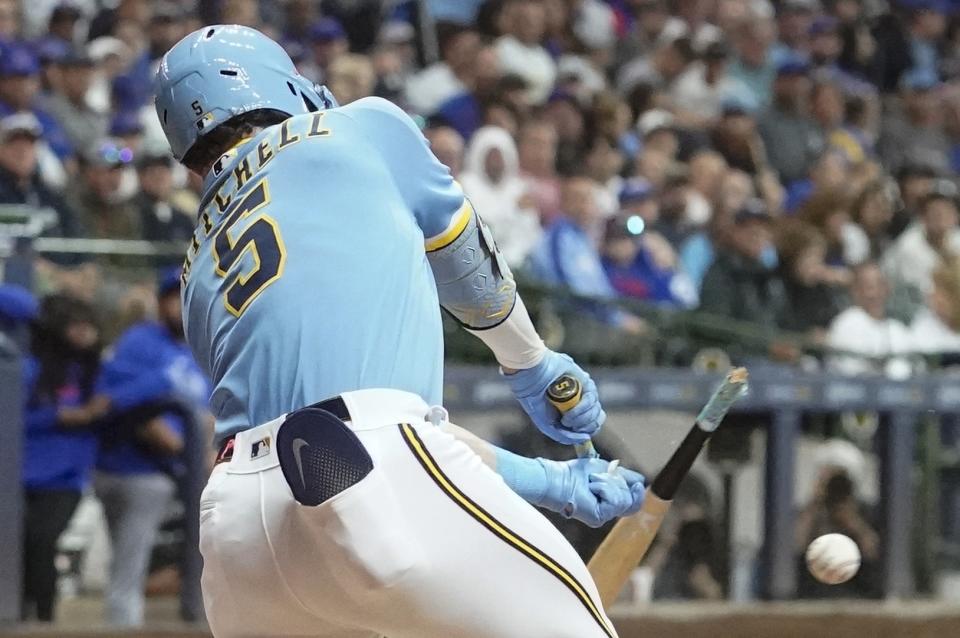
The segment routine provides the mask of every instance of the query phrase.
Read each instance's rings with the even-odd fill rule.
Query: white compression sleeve
[[[503,368],[518,369],[528,369],[540,363],[547,349],[543,341],[538,334],[519,294],[517,294],[514,306],[508,318],[494,327],[482,330],[467,330],[482,340],[490,349]]]

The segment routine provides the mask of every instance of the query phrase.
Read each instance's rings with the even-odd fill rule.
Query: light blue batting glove
[[[502,375],[524,410],[539,430],[552,439],[560,443],[570,445],[585,442],[601,428],[606,417],[599,401],[596,385],[589,375],[567,355],[548,350],[540,363],[533,367]],[[582,391],[580,402],[573,408],[562,415],[549,401],[546,396],[547,389],[552,382],[564,374],[569,374],[581,381]]]
[[[547,488],[539,504],[568,518],[574,518],[591,527],[600,527],[614,518],[635,513],[642,505],[645,494],[644,477],[638,473],[624,468],[618,468],[612,473],[608,472],[609,462],[598,458],[584,458],[561,462],[542,459],[536,459],[544,466],[547,476]]]

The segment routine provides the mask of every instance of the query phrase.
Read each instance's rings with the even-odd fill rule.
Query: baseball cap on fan
[[[383,25],[378,34],[378,42],[385,44],[405,44],[411,42],[415,39],[416,33],[412,25],[408,22],[401,20],[391,20]]]
[[[339,21],[333,18],[322,18],[312,25],[309,30],[309,36],[312,41],[319,43],[327,43],[346,38],[346,33],[343,27]]]
[[[170,266],[159,270],[157,277],[157,287],[158,297],[163,297],[174,292],[179,295],[181,284],[181,273],[182,271],[180,266]]]
[[[654,196],[654,189],[651,183],[643,177],[636,177],[625,180],[618,197],[621,206],[646,200]]]
[[[0,77],[19,77],[32,76],[38,74],[40,70],[39,62],[33,52],[25,45],[17,43],[4,45],[0,50]]]
[[[673,114],[663,109],[651,109],[642,114],[638,119],[637,124],[637,128],[643,138],[645,138],[654,133],[661,130],[673,130],[675,121]]]
[[[769,223],[774,220],[763,201],[757,198],[751,198],[746,202],[742,208],[735,213],[734,218],[734,222],[738,225],[754,222]]]
[[[31,113],[27,112],[23,112],[7,116],[0,119],[0,142],[4,142],[17,137],[26,137],[35,140],[39,139],[42,135],[43,130],[39,120]]]

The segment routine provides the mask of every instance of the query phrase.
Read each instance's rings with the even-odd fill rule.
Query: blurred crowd
[[[872,370],[907,375],[918,367],[909,356],[960,351],[960,239],[955,178],[960,162],[960,17],[952,0],[432,0],[417,2],[398,0],[224,0],[214,3],[132,0],[22,3],[0,0],[0,205],[24,205],[35,211],[24,229],[45,236],[187,242],[198,198],[199,181],[172,161],[152,106],[150,79],[165,49],[204,22],[240,23],[259,28],[281,41],[305,77],[327,85],[343,104],[374,94],[395,101],[419,120],[438,157],[449,167],[490,227],[510,265],[525,279],[595,300],[576,307],[597,324],[630,335],[657,335],[639,307],[698,309],[719,321],[744,321],[769,338],[768,357],[797,362],[809,349],[842,351],[826,364],[846,374]],[[49,253],[35,260],[35,288],[41,292],[67,292],[124,316],[141,317],[153,310],[150,286],[113,281],[112,270],[123,258]]]

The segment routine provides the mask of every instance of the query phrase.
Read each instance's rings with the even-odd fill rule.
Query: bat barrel
[[[684,439],[654,480],[649,489],[661,499],[668,501],[672,500],[680,484],[689,471],[706,442],[710,438],[711,432],[706,432],[698,427],[693,427],[688,433]]]

